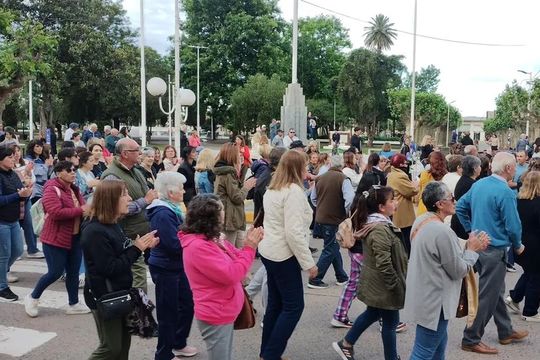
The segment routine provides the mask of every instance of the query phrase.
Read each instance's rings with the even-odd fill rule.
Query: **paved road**
[[[63,282],[56,282],[43,296],[43,305],[38,318],[32,319],[25,314],[22,303],[0,303],[0,359],[54,360],[69,359],[86,359],[97,345],[97,335],[91,315],[66,316],[61,309],[67,300]],[[345,330],[330,328],[329,323],[342,288],[334,285],[326,290],[316,290],[306,289],[306,307],[301,320],[289,344],[286,356],[296,360],[322,359],[326,360],[339,359],[331,347],[331,342],[345,335]],[[467,359],[540,359],[540,324],[525,323],[514,315],[514,325],[519,328],[527,328],[531,333],[530,338],[520,345],[498,346],[501,352],[500,356],[483,356],[462,352],[459,347],[464,320],[453,320],[449,328],[448,360]],[[14,264],[13,270],[21,279],[13,288],[21,297],[29,292],[46,268],[43,260],[31,260],[23,259]],[[258,348],[260,344],[261,329],[258,323],[254,329],[235,332],[234,344],[235,352],[234,359],[243,360],[258,359]],[[362,336],[356,346],[357,359],[383,359],[382,348],[378,327],[374,325]],[[133,337],[130,359],[152,359],[157,339],[144,340]],[[410,328],[408,332],[398,335],[398,349],[403,359],[408,358],[414,338],[414,329]],[[205,349],[198,330],[194,325],[189,343],[200,348],[202,352],[193,359],[206,359]],[[484,342],[495,346],[497,336],[492,322],[487,328]],[[352,319],[365,308],[359,301],[355,301],[351,310]],[[519,276],[519,273],[507,275],[507,283],[513,285]],[[321,240],[313,240],[311,245],[321,248]],[[326,278],[329,283],[335,282],[330,271]],[[150,281],[149,291],[152,298],[154,288]],[[255,305],[260,308],[259,298],[255,298]],[[253,272],[261,263],[257,261],[254,265]],[[348,256],[344,262],[349,266]],[[6,354],[19,354],[15,357]]]

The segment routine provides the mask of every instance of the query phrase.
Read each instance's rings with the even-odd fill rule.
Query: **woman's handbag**
[[[105,320],[111,320],[125,317],[134,309],[134,301],[132,289],[125,290],[113,291],[111,282],[107,279],[105,281],[108,293],[102,296],[98,299],[96,299],[96,306],[99,316]],[[86,280],[91,289],[90,277],[86,275]]]
[[[122,291],[117,291],[106,294],[97,300],[96,304],[97,310],[102,318],[105,320],[109,320],[113,319],[122,318],[128,315],[133,309],[134,305],[133,301],[133,297],[130,290],[120,290]]]
[[[241,310],[239,314],[234,323],[234,330],[240,330],[252,328],[255,326],[255,315],[253,307],[251,302],[245,289],[243,289],[244,295],[244,302]]]

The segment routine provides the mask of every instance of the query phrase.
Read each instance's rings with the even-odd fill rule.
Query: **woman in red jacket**
[[[80,242],[80,228],[81,218],[86,207],[78,188],[74,185],[76,177],[76,169],[70,161],[60,161],[55,165],[54,170],[57,177],[48,181],[45,185],[42,199],[41,199],[46,216],[40,239],[43,244],[43,248],[48,268],[48,272],[40,278],[32,293],[25,298],[25,311],[31,317],[38,317],[38,301],[45,289],[61,277],[65,269],[66,277],[66,288],[68,293],[69,303],[65,310],[68,315],[89,313],[90,311],[86,305],[79,303],[78,291],[79,281],[79,270],[82,259],[82,252]]]

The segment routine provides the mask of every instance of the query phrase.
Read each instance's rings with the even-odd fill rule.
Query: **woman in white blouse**
[[[302,276],[302,270],[309,272],[309,278],[317,276],[317,269],[309,248],[309,228],[312,218],[312,212],[303,188],[303,182],[307,174],[307,154],[294,151],[287,151],[282,157],[268,189],[263,197],[265,235],[258,248],[263,263],[267,271],[268,303],[265,314],[260,355],[261,359],[279,359],[285,350],[288,340],[292,334],[301,316],[304,306],[304,298]]]
[[[342,171],[351,181],[353,189],[355,193],[362,176],[363,175],[356,172],[356,166],[357,160],[355,154],[348,151],[343,154],[344,162],[344,166]]]

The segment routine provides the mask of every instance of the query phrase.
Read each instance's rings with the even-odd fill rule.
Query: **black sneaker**
[[[334,349],[340,356],[342,360],[354,360],[354,352],[353,347],[345,347],[343,344],[343,340],[340,340],[342,341],[332,343],[332,346]]]
[[[322,281],[317,281],[309,280],[308,284],[308,288],[317,289],[326,289],[330,286]]]
[[[10,288],[8,287],[0,291],[0,301],[3,302],[13,302],[18,300],[18,296],[12,292]]]

